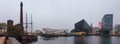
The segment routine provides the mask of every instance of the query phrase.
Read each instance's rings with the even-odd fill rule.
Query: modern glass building
[[[109,34],[113,27],[113,14],[105,14],[105,15],[102,20],[102,31],[106,33],[104,34]]]
[[[90,25],[89,27],[89,25],[83,18],[82,20],[76,23],[75,24],[75,30],[74,28],[71,32],[76,34],[81,35],[81,33],[83,33],[87,34],[91,32],[92,30]]]

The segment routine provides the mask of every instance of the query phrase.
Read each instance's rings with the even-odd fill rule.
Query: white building
[[[47,28],[43,28],[43,33],[50,34],[63,34],[68,33],[69,30],[67,29],[55,29]]]

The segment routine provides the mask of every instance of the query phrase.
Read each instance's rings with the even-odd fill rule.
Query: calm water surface
[[[120,44],[120,37],[113,36],[109,37],[95,36],[79,36],[73,37],[75,36],[67,37],[58,37],[50,38],[40,37],[39,35],[38,40],[39,41],[35,42],[29,44]]]

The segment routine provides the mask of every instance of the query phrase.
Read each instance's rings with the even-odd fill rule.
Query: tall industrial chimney
[[[21,1],[20,6],[20,33],[21,33],[25,32],[22,30],[24,30],[23,25],[23,3]]]

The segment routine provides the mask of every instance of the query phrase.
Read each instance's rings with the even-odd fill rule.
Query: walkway
[[[14,38],[13,37],[9,37],[7,41],[7,44],[22,44]],[[2,37],[0,37],[0,44],[2,44],[2,39],[1,41]]]
[[[7,41],[7,44],[22,44],[14,38],[13,37],[9,37]]]

